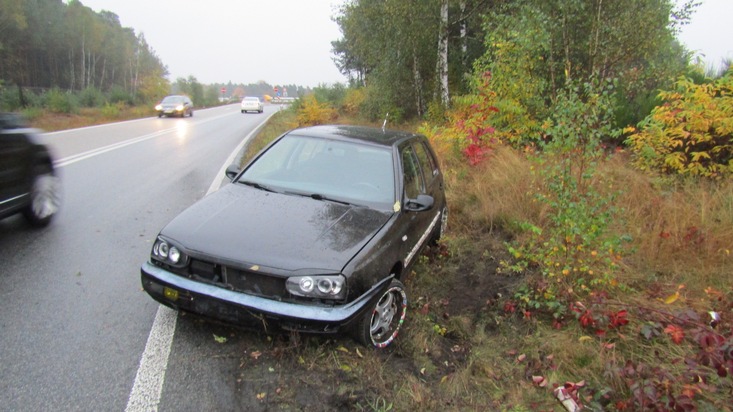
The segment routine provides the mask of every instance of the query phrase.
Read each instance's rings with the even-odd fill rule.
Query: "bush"
[[[110,90],[108,99],[110,103],[116,103],[121,102],[131,106],[135,105],[134,104],[134,99],[132,95],[131,95],[121,87],[115,86]]]
[[[639,124],[640,130],[626,139],[635,156],[635,163],[640,169],[687,175],[721,178],[733,175],[733,70],[729,70],[724,77],[707,84],[695,84],[690,78],[680,78],[675,91],[664,91],[659,94],[663,104],[655,108],[649,116]]]
[[[301,99],[297,114],[298,124],[300,127],[324,124],[332,122],[337,116],[336,111],[328,104],[319,102],[314,95],[309,95]]]
[[[81,92],[80,92],[78,97],[79,103],[83,107],[97,107],[102,106],[105,102],[105,98],[103,94],[99,89],[92,87],[88,87]]]
[[[45,94],[45,107],[54,113],[59,113],[70,114],[78,112],[78,101],[74,95],[68,92],[64,92],[56,88],[55,88]]]

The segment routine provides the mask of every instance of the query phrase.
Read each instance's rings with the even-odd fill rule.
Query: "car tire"
[[[244,114],[245,112],[245,110],[241,110],[241,113]]]
[[[383,348],[392,343],[400,331],[406,317],[407,305],[407,298],[404,285],[398,279],[393,279],[388,287],[380,296],[376,303],[364,314],[362,318],[358,323],[356,333],[356,339],[365,346],[369,346],[377,348]]]
[[[47,226],[59,209],[61,201],[61,196],[60,179],[53,172],[50,166],[38,166],[34,177],[30,195],[30,203],[23,211],[23,215],[32,226],[40,227]]]
[[[189,114],[189,117],[193,117],[194,116],[194,112],[192,109]]]

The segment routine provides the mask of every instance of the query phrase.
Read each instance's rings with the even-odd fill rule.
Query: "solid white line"
[[[129,412],[136,411],[157,411],[158,406],[162,391],[165,372],[174,334],[177,317],[177,312],[163,305],[159,305],[134,382],[125,411]]]
[[[177,317],[177,312],[163,305],[159,305],[140,363],[125,411],[130,412],[144,412],[157,411],[160,402],[169,355],[171,350]],[[276,112],[272,112],[259,126],[246,136],[230,155],[224,165],[219,171],[206,194],[207,195],[217,190],[225,176],[225,169],[231,164],[247,142],[266,122]]]

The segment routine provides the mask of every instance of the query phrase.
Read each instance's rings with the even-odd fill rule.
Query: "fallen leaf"
[[[263,354],[259,351],[255,351],[251,353],[250,352],[250,357],[256,360]]]
[[[214,338],[217,343],[223,343],[227,342],[227,338],[223,336],[218,336],[214,334]]]
[[[586,336],[582,336],[578,339],[580,343],[585,341],[592,340],[592,337],[585,335]]]
[[[265,398],[267,394],[264,392],[260,393],[259,392],[256,396],[257,399],[260,400],[264,400],[264,398]]]
[[[526,354],[522,354],[517,357],[517,362],[523,362],[526,358]]]
[[[680,296],[680,295],[679,291],[678,291],[664,299],[664,303],[667,304],[671,304],[678,300]]]
[[[344,364],[345,365],[341,365],[340,369],[346,372],[351,372],[352,370],[353,369],[349,366]]]
[[[339,346],[337,349],[337,350],[345,353],[349,353],[349,350],[346,348],[342,346]]]
[[[363,356],[357,347],[355,350],[357,355],[359,358],[363,358]]]

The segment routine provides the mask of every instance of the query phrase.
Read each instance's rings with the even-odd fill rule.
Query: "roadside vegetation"
[[[732,411],[733,382],[733,71],[727,63],[721,72],[698,66],[673,36],[695,10],[693,1],[676,8],[675,1],[520,0],[499,2],[434,0],[419,2],[359,0],[345,3],[336,16],[344,37],[332,44],[338,67],[351,78],[350,84],[315,87],[272,118],[246,150],[244,162],[277,136],[294,127],[331,123],[366,124],[417,131],[429,137],[441,158],[450,210],[449,231],[438,247],[429,248],[406,279],[411,304],[404,332],[388,350],[372,351],[348,340],[296,335],[263,337],[255,347],[238,347],[237,382],[243,409],[400,411],[409,410],[571,411],[570,403],[601,411]],[[80,122],[101,122],[141,115],[105,93],[103,108],[64,112],[65,92],[49,92],[43,107],[61,106],[65,117]],[[23,110],[45,130],[74,126],[73,122],[56,125],[32,105]],[[0,87],[2,102],[15,89]],[[215,336],[216,344],[226,344],[226,337]]]

